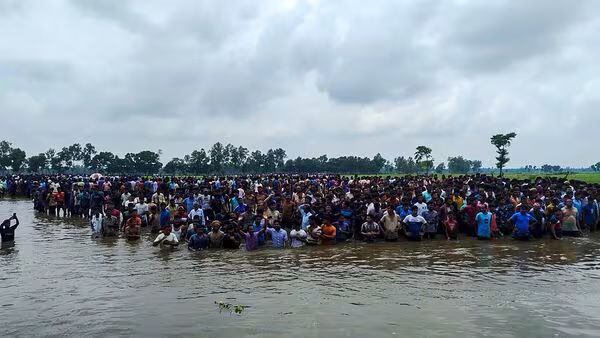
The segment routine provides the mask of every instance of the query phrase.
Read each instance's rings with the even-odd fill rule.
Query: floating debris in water
[[[241,305],[239,304],[233,305],[235,304],[226,303],[222,301],[216,302],[218,301],[213,302],[219,306],[219,312],[221,313],[224,311],[229,311],[230,315],[234,313],[241,315],[244,310],[250,306]]]

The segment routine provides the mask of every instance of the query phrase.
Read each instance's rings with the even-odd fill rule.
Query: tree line
[[[164,164],[160,160],[163,151],[146,150],[135,153],[127,153],[121,157],[111,152],[98,150],[90,142],[83,145],[76,143],[57,150],[51,148],[44,152],[27,157],[26,152],[7,141],[0,141],[0,171],[39,173],[74,173],[81,174],[93,172],[108,174],[172,174],[183,175],[265,173],[329,173],[352,174],[399,173],[406,174],[429,173],[454,173],[459,174],[476,173],[482,171],[482,161],[466,159],[462,156],[447,157],[447,162],[440,162],[435,166],[431,148],[422,145],[417,147],[412,157],[399,156],[390,161],[377,152],[372,158],[355,156],[329,157],[325,155],[310,158],[304,157],[288,158],[286,151],[282,148],[270,149],[264,153],[259,150],[252,151],[245,147],[217,142],[208,149],[195,150],[182,157],[176,157]],[[516,133],[492,135],[491,142],[497,149],[496,166],[502,172],[508,161],[508,148]],[[541,171],[559,171],[559,166],[543,165]],[[593,170],[600,170],[600,163],[591,166]]]
[[[146,150],[135,153],[128,153],[121,157],[111,152],[97,150],[91,143],[66,146],[59,150],[49,149],[45,152],[28,157],[23,150],[4,140],[0,144],[0,170],[6,171],[11,168],[12,172],[49,173],[82,173],[99,172],[107,174],[191,174],[195,175],[208,174],[276,173],[338,173],[355,174],[395,173],[414,174],[430,171],[433,165],[432,150],[424,146],[417,147],[414,156],[406,158],[401,156],[390,162],[378,153],[371,158],[356,156],[329,157],[325,154],[318,157],[297,157],[290,160],[283,148],[270,149],[264,153],[259,150],[251,151],[245,147],[217,142],[211,148],[196,150],[182,157],[176,157],[164,164],[160,161],[161,151]],[[468,168],[452,164],[457,161],[449,159],[450,172],[467,173],[473,168],[477,172],[477,166],[472,167],[470,163],[482,163],[478,161],[468,161],[458,157],[463,162],[469,162]]]

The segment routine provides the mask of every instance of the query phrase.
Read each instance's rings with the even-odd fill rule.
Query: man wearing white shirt
[[[121,194],[121,204],[125,206],[126,206],[127,201],[128,202],[131,195],[132,194],[128,191],[127,191]]]
[[[170,226],[166,226],[165,228],[164,226],[163,232],[159,234],[156,238],[153,243],[153,246],[158,246],[160,245],[162,247],[167,245],[173,247],[178,245],[179,243],[176,236],[171,231],[171,230]]]
[[[427,203],[424,202],[423,197],[420,193],[418,196],[417,194],[417,202],[413,205],[417,207],[418,211],[418,216],[422,216],[424,212],[428,210]]]
[[[205,218],[203,210],[200,206],[199,203],[194,203],[193,208],[189,213],[188,216],[188,220],[193,220],[195,216],[199,216],[202,225],[205,226]]]
[[[157,205],[159,205],[162,203],[166,203],[164,194],[161,192],[156,191],[152,196],[152,202]]]
[[[137,211],[140,217],[143,225],[147,225],[147,215],[149,211],[149,207],[147,203],[146,202],[146,198],[144,198],[134,206]]]

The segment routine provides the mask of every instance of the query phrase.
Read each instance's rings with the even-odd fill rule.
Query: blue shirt
[[[267,229],[271,234],[272,242],[272,246],[275,248],[283,248],[285,243],[288,239],[287,231],[283,229],[279,229],[279,231],[277,231],[273,228],[269,228]]]
[[[480,212],[476,215],[475,219],[477,224],[477,236],[483,238],[490,238],[491,236],[491,220],[492,214],[489,212],[486,213]]]
[[[236,208],[235,206],[234,212],[238,214],[244,213],[247,209],[247,205],[245,204],[238,204]]]
[[[407,215],[411,214],[410,208],[400,205],[395,209],[397,215],[402,219],[404,219]]]
[[[194,206],[195,201],[194,197],[188,197],[183,201],[186,207],[186,212],[189,213],[193,208],[193,204]]]
[[[427,191],[424,191],[423,190],[422,195],[426,203],[428,203],[432,198],[431,194]]]
[[[336,227],[336,241],[338,242],[342,242],[347,240],[347,236],[346,234],[341,232],[340,230],[347,232],[350,232],[350,228],[348,220],[343,222],[337,222],[335,223]]]
[[[257,237],[258,241],[258,245],[261,246],[265,244],[265,234],[264,232],[260,232]],[[253,227],[253,231],[256,233],[260,231],[263,227],[263,223],[262,222],[257,224],[255,221],[252,225]]]
[[[531,215],[529,213],[523,214],[521,212],[517,212],[511,216],[510,220],[512,220],[515,224],[516,231],[515,235],[518,236],[528,236],[529,234],[529,227],[530,221],[532,221],[536,219]]]
[[[583,215],[582,215],[584,223],[587,225],[595,225],[598,216],[596,210],[596,208],[593,202],[589,202],[586,206],[582,207]]]
[[[310,212],[305,212],[303,207],[301,206],[299,209],[302,219],[301,224],[302,229],[305,230],[306,230],[309,224],[309,219],[313,214]]]
[[[347,219],[351,219],[353,213],[351,209],[341,209],[340,212],[340,214],[344,216]]]
[[[160,225],[161,227],[169,224],[171,215],[168,209],[165,209],[161,211],[161,212],[159,220],[160,220]]]
[[[574,198],[572,200],[573,208],[574,206],[577,210],[577,213],[580,220],[582,215],[582,205],[581,201]]]
[[[421,237],[421,233],[423,229],[423,226],[427,223],[425,219],[421,216],[420,215],[414,216],[411,214],[405,217],[403,221],[407,226],[407,229],[410,234],[410,238],[416,239]]]
[[[191,236],[188,242],[188,247],[189,249],[200,250],[208,248],[209,240],[207,235],[203,233],[200,237],[197,233]]]

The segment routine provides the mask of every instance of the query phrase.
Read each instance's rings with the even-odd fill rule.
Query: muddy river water
[[[16,212],[21,220],[14,245],[3,244],[0,250],[0,336],[114,336],[301,337],[313,336],[332,337],[444,336],[453,337],[525,337],[600,336],[600,233],[587,238],[517,242],[508,239],[486,242],[464,239],[454,242],[440,240],[418,243],[350,243],[338,246],[280,250],[264,249],[249,253],[242,251],[211,251],[192,253],[183,247],[173,250],[163,250],[151,246],[149,237],[134,243],[119,239],[91,239],[89,226],[81,221],[35,215],[30,201],[0,201],[0,218],[4,219]],[[241,315],[220,311],[215,301],[248,306]]]

